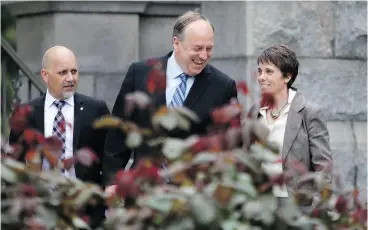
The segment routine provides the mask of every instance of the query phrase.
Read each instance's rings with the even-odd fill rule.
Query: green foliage
[[[234,102],[215,109],[211,114],[215,124],[210,128],[217,131],[203,136],[193,135],[184,139],[168,137],[167,131],[178,129],[187,130],[193,122],[200,122],[196,114],[187,108],[167,108],[163,106],[157,110],[150,110],[149,102],[153,99],[144,92],[134,92],[126,96],[127,104],[126,113],[132,112],[133,108],[152,111],[152,129],[144,129],[133,123],[113,116],[102,117],[93,123],[94,128],[118,128],[127,135],[125,143],[131,150],[145,144],[158,154],[141,159],[133,169],[118,171],[114,179],[115,185],[113,194],[104,194],[97,186],[64,177],[59,173],[59,169],[67,169],[77,161],[87,166],[93,161],[97,161],[95,153],[84,150],[78,150],[73,157],[60,161],[56,153],[61,150],[61,142],[54,137],[46,138],[39,132],[27,128],[26,119],[32,109],[28,106],[17,108],[11,119],[12,128],[23,132],[22,139],[32,147],[24,153],[28,163],[24,164],[11,159],[7,154],[17,159],[22,150],[20,146],[2,146],[1,175],[2,182],[6,182],[7,186],[2,189],[2,227],[21,229],[42,229],[46,228],[67,229],[89,229],[89,217],[85,214],[86,207],[97,206],[104,201],[109,208],[107,220],[100,225],[105,229],[160,230],[166,229],[185,230],[286,229],[367,229],[367,209],[357,201],[357,190],[347,191],[339,183],[331,183],[325,179],[324,172],[310,172],[297,162],[290,168],[281,173],[276,173],[270,164],[281,166],[282,162],[281,157],[274,145],[268,141],[269,129],[258,121],[248,118],[240,122],[243,115],[241,106]],[[297,180],[299,185],[289,186],[289,198],[282,202],[273,195],[272,188],[277,185],[288,184],[290,179]],[[41,172],[41,158],[45,158],[50,162],[51,172]],[[302,210],[300,205],[306,201],[312,201],[308,210]],[[158,89],[156,81],[151,81],[151,90]],[[311,184],[310,189],[303,189],[303,183]],[[162,168],[162,163],[168,163],[166,168]],[[32,202],[28,205],[21,205],[28,201]],[[333,176],[338,182],[339,176]],[[51,185],[56,191],[50,191]],[[169,178],[171,183],[164,183]]]
[[[6,53],[2,51],[1,56],[2,54],[2,65],[1,77],[6,79],[2,81],[6,87],[1,86],[2,92],[5,87],[6,101],[1,101],[3,107],[4,105],[6,109],[7,114],[2,114],[1,121],[1,126],[4,126],[3,129],[5,133],[8,133],[9,129],[7,125],[7,121],[11,112],[13,105],[13,100],[15,96],[14,86],[13,86],[12,82],[18,74],[18,70],[15,64],[9,57]],[[1,31],[2,37],[6,39],[15,49],[16,47],[16,23],[15,19],[11,14],[9,10],[6,5],[2,4],[1,7]]]

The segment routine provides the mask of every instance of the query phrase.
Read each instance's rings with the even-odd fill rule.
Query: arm
[[[9,139],[9,145],[11,145],[16,144],[19,140],[22,134],[23,133],[17,133],[12,130],[10,130]]]
[[[231,80],[228,85],[227,93],[226,102],[224,103],[230,103],[230,101],[232,98],[236,98],[234,99],[238,100],[237,93],[237,89],[236,84],[234,80]]]
[[[29,105],[27,104],[22,104],[24,105],[20,105],[19,109],[23,111],[23,112],[19,113],[19,111],[15,110],[11,115],[11,116],[10,120],[14,119],[12,118],[17,118],[17,120],[22,117],[19,116],[26,116],[25,118],[26,122],[23,127],[21,131],[19,124],[24,122],[17,122],[14,124],[10,121],[10,126],[12,126],[11,131],[10,129],[9,140],[8,138],[9,145],[14,145],[18,144],[22,146],[23,150],[19,153],[21,155],[15,155],[14,157],[18,160],[22,162],[25,162],[25,154],[28,150],[28,145],[22,140],[22,136],[25,129],[29,128],[33,128],[33,122],[34,124],[33,118],[34,114],[32,112],[26,115],[20,115],[25,111],[22,108]],[[15,129],[12,128],[17,128]]]
[[[21,151],[20,155],[17,155],[9,153],[9,155],[15,158],[15,159],[24,163],[25,161],[25,153],[27,150],[27,145],[22,141],[20,141],[21,135],[22,137],[23,132],[19,133],[13,131],[15,130],[10,130],[9,138],[9,142],[8,140],[10,146],[18,144],[20,144],[23,148],[22,153]]]
[[[131,152],[125,145],[125,134],[121,130],[115,129],[109,129],[107,132],[105,144],[104,148],[103,165],[103,182],[105,186],[111,184],[111,180],[114,176],[118,170],[124,168],[130,158]],[[129,118],[124,115],[125,95],[134,91],[134,68],[133,63],[129,68],[120,90],[113,106],[112,115],[120,118],[125,120]]]
[[[102,167],[104,152],[104,148],[106,137],[107,131],[109,130],[105,129],[97,129],[92,131],[94,136],[93,140],[93,149],[94,151],[97,155],[100,160],[97,170],[102,173]],[[110,112],[106,104],[106,102],[102,101],[98,104],[98,111],[96,119],[106,115],[110,115]],[[103,181],[98,182],[101,184],[102,182]],[[100,177],[102,181],[102,176]]]
[[[330,147],[329,142],[329,132],[328,132],[326,119],[322,109],[315,107],[310,114],[308,121],[308,129],[309,143],[311,159],[311,164],[314,171],[324,171],[329,180],[331,180],[332,167],[328,164],[332,163],[332,159]]]

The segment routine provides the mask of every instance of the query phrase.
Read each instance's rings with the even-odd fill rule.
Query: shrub
[[[235,101],[214,110],[211,114],[215,124],[208,128],[212,131],[203,136],[193,135],[185,139],[173,138],[167,135],[168,131],[176,129],[188,130],[193,122],[200,122],[196,114],[186,108],[169,109],[164,107],[152,112],[152,129],[145,129],[129,121],[110,116],[103,117],[95,121],[94,128],[118,128],[127,134],[126,145],[133,150],[143,144],[152,147],[152,151],[157,153],[140,160],[133,169],[118,171],[115,177],[116,193],[107,197],[99,187],[76,179],[66,178],[60,175],[59,168],[78,162],[87,165],[96,158],[94,153],[85,149],[79,150],[72,158],[60,165],[52,150],[60,150],[60,145],[55,138],[45,138],[37,131],[28,129],[24,117],[31,108],[24,107],[16,109],[11,121],[13,126],[22,125],[23,139],[31,146],[26,153],[27,164],[20,163],[6,154],[10,153],[13,157],[19,155],[22,149],[19,145],[10,146],[2,145],[2,158],[1,177],[6,186],[2,186],[2,227],[20,229],[75,229],[88,229],[91,217],[86,210],[105,204],[109,207],[107,220],[99,226],[104,229],[215,229],[229,230],[237,229],[367,229],[366,207],[362,207],[357,198],[357,190],[345,191],[340,184],[324,180],[323,172],[309,172],[296,161],[294,167],[277,175],[268,164],[282,164],[276,147],[267,140],[268,129],[256,120],[247,117],[241,122],[243,107]],[[150,92],[135,92],[127,95],[126,112],[131,112],[134,108],[141,110],[148,108],[153,96],[158,91],[164,89],[162,65],[157,61],[151,60],[153,68],[147,84]],[[292,178],[304,183],[313,183],[313,190],[290,188],[292,197],[282,205],[272,192],[272,186],[285,183]],[[40,157],[48,158],[53,168],[51,172],[40,172]],[[313,200],[312,206],[306,210],[300,209],[300,203],[306,200]],[[245,83],[241,81],[238,85],[239,92],[248,93]],[[335,181],[339,183],[339,176],[334,176]],[[166,168],[160,167],[163,163],[167,164]],[[164,183],[167,178],[171,183]]]

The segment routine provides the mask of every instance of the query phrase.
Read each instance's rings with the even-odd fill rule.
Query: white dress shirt
[[[271,141],[275,143],[279,146],[280,159],[282,158],[281,154],[283,146],[284,137],[287,120],[289,109],[290,111],[290,105],[294,97],[295,97],[296,91],[289,89],[288,94],[288,102],[284,108],[281,112],[279,117],[275,121],[273,124],[269,124],[267,120],[267,111],[268,107],[262,107],[260,110],[261,118],[260,116],[260,121],[268,127],[270,131],[268,138],[270,142]],[[281,186],[274,186],[273,191],[274,195],[278,197],[288,197],[288,193],[285,185]],[[279,173],[283,172],[281,163],[269,163],[268,166],[272,168],[272,171]]]
[[[65,124],[66,132],[66,140],[65,159],[69,158],[73,156],[73,138],[74,116],[74,96],[72,96],[65,100],[66,102],[61,111],[65,119],[66,125]],[[46,138],[52,136],[54,119],[58,111],[57,107],[53,104],[56,99],[50,94],[48,90],[47,91],[44,106],[44,135]],[[64,170],[64,175],[70,177],[76,177],[75,170],[74,166],[68,170]],[[44,158],[42,166],[43,171],[47,171],[49,168],[49,162]]]
[[[174,52],[173,52],[169,59],[168,58],[166,73],[167,78],[166,79],[166,103],[168,107],[173,97],[177,87],[178,87],[181,82],[181,78],[177,76],[183,73],[183,71],[176,62]],[[194,77],[188,77],[187,81],[186,82],[186,89],[185,96],[186,98],[194,82]]]

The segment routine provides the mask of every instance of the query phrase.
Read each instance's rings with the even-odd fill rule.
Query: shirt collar
[[[181,74],[184,72],[180,67],[177,62],[175,58],[174,51],[168,60],[168,70],[169,68],[171,78],[175,79],[176,78]]]
[[[288,104],[292,104],[291,103],[294,98],[296,94],[296,91],[290,88],[288,90]],[[269,106],[265,106],[265,107],[260,108],[260,110],[266,110],[270,107]]]
[[[296,94],[296,91],[290,88],[289,88],[288,92],[289,92],[288,98],[288,102],[290,105],[293,100]]]
[[[48,108],[52,106],[54,102],[55,101],[59,101],[56,99],[50,94],[48,89],[47,89],[45,101],[45,105],[47,109]],[[74,95],[64,100],[66,103],[67,104],[72,105],[70,106],[74,106]]]

